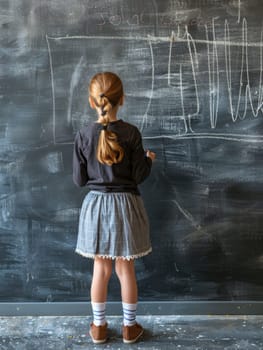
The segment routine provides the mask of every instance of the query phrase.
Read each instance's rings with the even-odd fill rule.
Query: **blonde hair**
[[[118,163],[122,161],[124,154],[123,148],[119,144],[117,139],[117,135],[111,131],[107,129],[109,122],[108,112],[112,109],[117,106],[121,99],[123,95],[123,87],[122,83],[120,79],[116,74],[109,72],[104,72],[96,74],[91,80],[89,87],[89,94],[91,98],[94,102],[98,109],[100,109],[100,120],[102,119],[103,128],[100,133],[97,148],[97,158],[100,163],[110,165]]]

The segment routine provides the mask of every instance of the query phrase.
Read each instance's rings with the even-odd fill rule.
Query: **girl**
[[[115,260],[115,268],[120,284],[124,318],[123,323],[123,342],[128,343],[133,343],[143,334],[143,328],[136,321],[137,291],[137,284],[133,259],[147,255],[151,250],[148,219],[137,185],[145,180],[150,173],[155,154],[149,151],[144,151],[140,132],[136,127],[116,117],[118,109],[123,103],[124,97],[122,82],[118,76],[110,72],[103,72],[95,75],[91,80],[89,88],[89,102],[91,107],[97,111],[98,121],[83,128],[76,134],[73,155],[73,182],[79,186],[87,186],[89,190],[82,204],[79,221],[79,228],[76,252],[85,257],[94,258],[93,276],[91,287],[91,302],[94,318],[90,328],[90,335],[94,343],[104,343],[107,339],[107,324],[105,318],[105,307],[107,296],[107,287],[112,271],[112,260]]]

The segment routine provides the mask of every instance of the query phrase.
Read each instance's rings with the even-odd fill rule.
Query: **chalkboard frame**
[[[263,302],[236,301],[232,302],[218,301],[219,302],[199,301],[181,301],[175,302],[167,301],[149,302],[145,301],[138,304],[138,315],[221,315],[263,315]],[[92,313],[90,302],[50,302],[52,303],[34,302],[27,303],[0,303],[0,316],[84,316],[91,315]],[[120,302],[107,302],[107,315],[122,315],[122,306]]]

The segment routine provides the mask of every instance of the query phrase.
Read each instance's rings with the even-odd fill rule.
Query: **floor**
[[[263,349],[263,316],[147,316],[138,316],[138,321],[145,327],[145,333],[141,340],[135,344],[129,345],[123,344],[120,332],[122,319],[119,317],[108,317],[107,321],[110,325],[109,340],[105,345],[94,345],[87,334],[88,332],[88,326],[91,320],[89,317],[62,317],[0,317],[0,350],[67,350],[106,349],[123,350],[136,349],[141,350],[148,349],[155,350],[159,349],[166,350],[175,349],[190,350],[206,350],[211,349],[215,350],[219,349],[230,350],[240,349],[249,350]]]

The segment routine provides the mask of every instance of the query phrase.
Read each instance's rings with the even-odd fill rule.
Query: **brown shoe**
[[[104,324],[106,325],[98,326],[94,325],[94,323],[91,323],[90,328],[90,329],[89,333],[92,339],[93,343],[97,344],[101,344],[106,342],[107,340],[107,323]]]
[[[123,326],[123,342],[129,344],[136,342],[143,333],[143,328],[140,324],[136,323],[135,325],[131,326]]]

